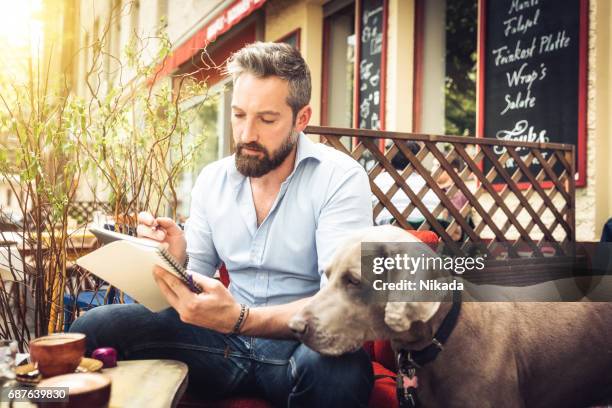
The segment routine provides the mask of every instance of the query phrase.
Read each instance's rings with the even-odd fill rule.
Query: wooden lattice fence
[[[96,211],[101,211],[106,214],[111,213],[111,208],[110,204],[106,202],[88,201],[76,201],[72,203],[71,202],[68,213],[70,217],[76,220],[79,225],[81,225],[92,222],[93,217],[93,213]]]
[[[407,229],[430,229],[438,234],[443,242],[455,250],[470,244],[486,242],[490,251],[498,242],[506,246],[509,257],[515,257],[526,246],[534,256],[544,256],[542,249],[547,246],[563,252],[567,245],[575,242],[575,213],[574,146],[561,144],[518,142],[468,137],[446,136],[310,126],[305,133],[321,136],[321,141],[349,155],[364,165],[368,171],[374,197],[373,214],[375,220],[385,208],[393,217],[393,223]],[[395,183],[386,191],[382,191],[375,181],[382,172],[387,172]],[[393,196],[400,190],[409,198],[410,204],[404,209],[398,209],[393,202]],[[408,165],[402,170],[396,169],[390,162],[399,151],[408,159]],[[418,174],[425,182],[422,188],[414,189],[405,181],[413,174]],[[435,208],[427,208],[423,201],[424,196],[433,192],[440,201]],[[452,180],[452,186],[444,191],[436,181],[445,171]],[[416,209],[422,214],[423,222],[416,227],[407,218]],[[459,192],[465,196],[465,204],[459,209],[452,203],[452,197]],[[462,240],[451,237],[450,230],[461,229]],[[419,149],[414,153],[405,141],[415,142]],[[458,160],[463,164],[458,172],[450,162]],[[509,161],[513,163],[511,172],[506,166]]]

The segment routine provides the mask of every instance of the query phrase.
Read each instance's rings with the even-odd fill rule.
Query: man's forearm
[[[241,330],[241,334],[258,337],[277,338],[283,338],[285,339],[294,337],[288,325],[289,320],[307,304],[311,297],[309,297],[286,304],[280,305],[251,308],[248,317]]]

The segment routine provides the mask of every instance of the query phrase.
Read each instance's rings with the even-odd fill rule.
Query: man
[[[323,271],[340,241],[351,231],[369,226],[372,218],[368,178],[357,162],[331,148],[311,142],[302,132],[309,122],[311,85],[308,67],[297,50],[285,44],[255,43],[234,54],[228,64],[228,73],[233,77],[232,127],[237,153],[204,167],[192,192],[192,206],[184,235],[172,220],[140,213],[138,234],[165,242],[170,252],[181,262],[188,256],[188,268],[204,292],[198,295],[190,292],[184,284],[159,267],[153,275],[172,308],[155,315],[139,305],[113,305],[95,308],[74,323],[71,330],[88,334],[88,350],[103,346],[115,346],[124,358],[170,358],[187,362],[190,370],[190,384],[206,397],[218,398],[238,393],[259,395],[278,406],[367,406],[373,379],[369,360],[363,351],[335,358],[323,356],[292,339],[288,322],[325,283]],[[223,261],[232,277],[229,290],[211,276]]]

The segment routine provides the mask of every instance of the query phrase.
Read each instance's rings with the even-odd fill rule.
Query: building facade
[[[78,5],[78,38],[83,45],[103,36],[102,30],[110,20],[108,54],[121,57],[121,51],[134,33],[147,37],[163,26],[173,46],[173,52],[160,69],[159,81],[174,81],[181,75],[196,72],[194,78],[208,82],[209,98],[189,101],[181,109],[202,109],[201,120],[194,128],[208,128],[210,136],[201,165],[231,153],[231,130],[229,126],[231,84],[219,68],[232,52],[253,41],[286,41],[298,47],[311,68],[313,124],[340,127],[356,127],[408,132],[496,137],[514,132],[515,139],[571,143],[577,146],[577,236],[579,240],[597,240],[603,222],[612,215],[612,194],[609,187],[612,171],[608,158],[612,153],[609,118],[612,107],[612,57],[609,44],[612,37],[612,6],[608,0],[565,0],[559,3],[548,0],[405,0],[107,0],[103,2],[81,1]],[[91,61],[85,52],[76,63],[74,90],[85,97],[88,92],[82,80]],[[185,174],[183,188],[186,195],[196,176]],[[543,132],[547,119],[563,126]],[[555,90],[569,88],[561,105]],[[116,79],[110,74],[101,80],[111,86]],[[112,72],[113,58],[105,62]],[[501,103],[500,112],[492,112],[497,103]],[[130,72],[122,72],[128,82]],[[527,125],[521,134],[521,123]]]

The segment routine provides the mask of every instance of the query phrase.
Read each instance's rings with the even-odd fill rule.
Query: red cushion
[[[385,340],[376,340],[373,344],[373,360],[383,365],[387,369],[395,371],[396,369],[396,361],[395,354],[392,349],[389,341]]]
[[[221,264],[220,268],[219,269],[219,274],[220,280],[226,288],[229,286],[230,280],[229,274],[225,265],[226,264]]]
[[[389,377],[384,377],[376,379],[369,402],[369,408],[398,408],[398,403],[396,397],[396,384],[394,379],[395,373],[387,369],[377,362],[372,362],[373,371],[375,376],[380,375],[391,376]]]
[[[428,246],[433,246],[437,245],[439,240],[438,236],[435,232],[431,231],[424,231],[410,230],[406,230],[424,243],[430,245]]]

